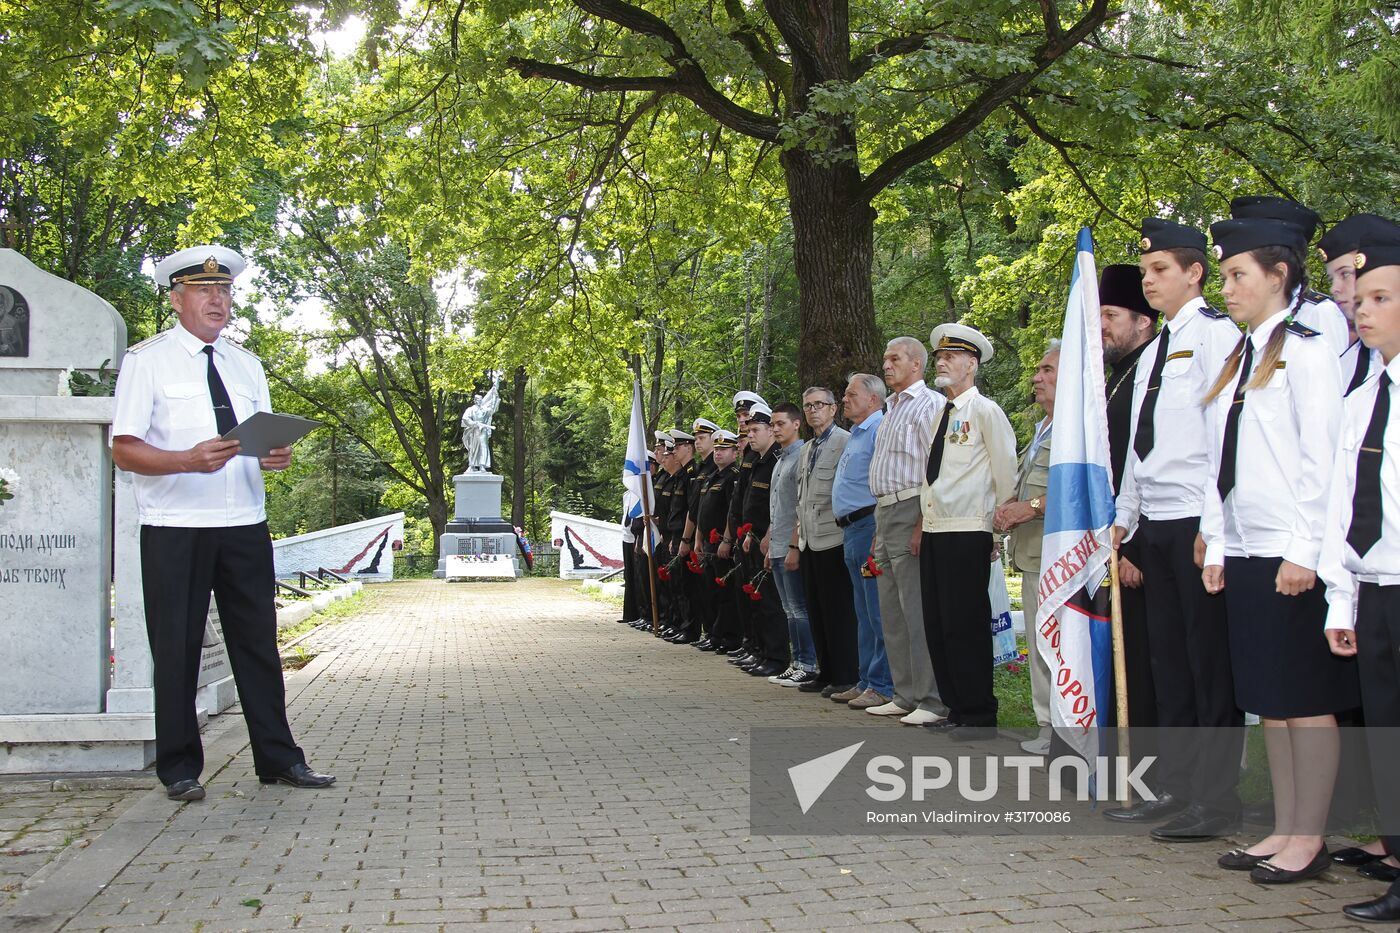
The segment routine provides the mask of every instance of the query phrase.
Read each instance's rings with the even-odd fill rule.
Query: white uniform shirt
[[[1350,333],[1344,313],[1332,299],[1315,292],[1308,293],[1315,297],[1303,300],[1294,316],[1297,321],[1314,330],[1318,331],[1336,356],[1342,356],[1351,341]],[[1296,291],[1292,297],[1297,298]]]
[[[974,386],[953,399],[938,477],[931,487],[926,480],[928,459],[932,446],[924,452],[924,480],[921,484],[922,529],[926,532],[992,532],[992,515],[998,504],[1015,496],[1017,467],[1015,434],[1004,412]],[[938,427],[943,415],[941,410],[935,414],[934,431]]]
[[[1381,367],[1377,365],[1367,382],[1345,399],[1342,428],[1332,479],[1319,573],[1325,585],[1329,606],[1326,629],[1354,629],[1356,580],[1386,586],[1400,585],[1400,387],[1400,356],[1384,368],[1390,375],[1390,409],[1381,468],[1382,523],[1381,537],[1362,558],[1346,541],[1352,518],[1352,502],[1355,492],[1357,457],[1373,412]]]
[[[876,433],[875,448],[870,464],[869,483],[871,493],[878,498],[920,486],[925,475],[927,453],[945,401],[944,395],[930,388],[921,379],[886,399],[885,414]]]
[[[174,327],[126,351],[116,385],[112,436],[132,436],[162,450],[185,450],[218,434],[207,378],[208,359],[202,351],[205,343],[177,323]],[[236,456],[216,473],[188,473],[154,476],[132,474],[142,525],[182,527],[234,527],[255,524],[265,519],[263,475],[257,457]],[[260,361],[252,354],[221,337],[213,343],[215,364],[232,402],[237,420],[241,422],[257,411],[271,411],[268,387]]]
[[[1200,529],[1206,544],[1206,565],[1220,565],[1225,555],[1240,557],[1281,557],[1304,568],[1317,568],[1326,514],[1328,491],[1342,411],[1336,357],[1320,336],[1304,337],[1288,332],[1279,364],[1265,388],[1247,390],[1239,420],[1235,485],[1223,505],[1216,487],[1226,422],[1236,383],[1232,380],[1208,407],[1209,435],[1213,438],[1211,467],[1202,479],[1205,505]],[[1272,316],[1248,338],[1253,344],[1253,367],[1257,370],[1270,335],[1287,317],[1286,309]]]
[[[1203,510],[1202,481],[1211,468],[1213,439],[1207,430],[1207,418],[1203,400],[1243,333],[1228,317],[1210,316],[1205,299],[1198,297],[1184,305],[1140,356],[1133,384],[1131,425],[1132,433],[1116,506],[1115,523],[1133,533],[1141,514],[1158,521],[1199,517]],[[1145,461],[1139,459],[1132,448],[1161,334],[1169,334],[1168,353],[1154,411],[1154,444]]]

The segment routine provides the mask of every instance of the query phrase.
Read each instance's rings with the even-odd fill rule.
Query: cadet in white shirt
[[[1329,607],[1325,631],[1333,653],[1357,661],[1383,848],[1393,863],[1400,852],[1400,797],[1395,793],[1396,775],[1400,773],[1400,744],[1393,738],[1400,723],[1400,394],[1395,389],[1400,380],[1400,227],[1385,221],[1359,239],[1354,258],[1357,294],[1356,323],[1361,339],[1379,354],[1383,366],[1345,401],[1340,443],[1335,463],[1319,574],[1326,584]],[[1357,920],[1394,922],[1400,919],[1400,880],[1394,880],[1385,894],[1371,901],[1344,906],[1344,913]],[[1368,848],[1364,852],[1374,860],[1381,856]]]
[[[1362,384],[1371,373],[1381,368],[1378,354],[1357,338],[1353,324],[1355,301],[1355,256],[1361,236],[1383,230],[1390,222],[1374,214],[1358,214],[1346,218],[1333,226],[1319,239],[1317,249],[1325,264],[1332,297],[1344,314],[1348,323],[1350,344],[1340,357],[1340,377],[1344,395],[1348,395]]]
[[[117,466],[133,473],[141,527],[141,559],[146,621],[154,664],[157,774],[172,800],[199,800],[206,795],[199,781],[204,760],[194,702],[211,590],[217,604],[229,656],[252,745],[254,767],[262,782],[320,788],[335,779],[311,770],[294,741],[286,717],[284,684],[276,643],[273,554],[265,518],[262,470],[284,470],[292,460],[290,448],[276,449],[260,460],[239,455],[239,443],[220,438],[240,421],[271,407],[266,380],[258,358],[220,335],[231,316],[231,283],[246,265],[236,252],[216,245],[185,249],[155,264],[156,283],[169,287],[177,325],[129,349],[118,376],[112,432],[113,459]]]
[[[978,330],[960,324],[942,324],[931,332],[937,387],[949,400],[942,406],[928,452],[921,492],[922,521],[909,546],[920,562],[924,630],[942,701],[949,707],[947,718],[925,727],[948,732],[957,741],[995,738],[998,706],[993,686],[989,585],[993,553],[993,516],[998,503],[1014,497],[1016,481],[1016,437],[1004,412],[976,388],[975,379],[981,362],[991,360],[994,348]]]
[[[1292,295],[1294,319],[1311,329],[1319,332],[1324,342],[1336,356],[1342,356],[1351,341],[1350,330],[1347,319],[1339,305],[1325,295],[1310,288],[1305,276]],[[1307,243],[1311,242],[1320,220],[1319,215],[1309,208],[1292,200],[1269,196],[1238,197],[1231,202],[1232,216],[1237,219],[1275,219],[1291,224],[1299,230],[1303,238],[1305,258]]]
[[[1220,443],[1217,476],[1206,484],[1202,533],[1207,549],[1202,581],[1209,593],[1225,592],[1236,703],[1264,720],[1275,809],[1274,832],[1253,845],[1221,856],[1221,867],[1249,871],[1256,883],[1287,883],[1320,875],[1331,863],[1323,838],[1337,767],[1340,738],[1334,713],[1356,707],[1359,697],[1354,665],[1331,654],[1318,634],[1327,609],[1316,576],[1341,408],[1336,357],[1311,329],[1292,321],[1289,299],[1303,285],[1305,242],[1296,227],[1273,219],[1219,221],[1211,229],[1230,314],[1248,329],[1206,397]]]
[[[1203,508],[1203,484],[1212,473],[1212,443],[1201,401],[1240,339],[1239,329],[1226,314],[1208,306],[1201,292],[1207,271],[1206,238],[1200,231],[1166,220],[1146,218],[1142,224],[1140,265],[1146,301],[1164,314],[1164,326],[1140,358],[1133,385],[1131,422],[1133,426],[1120,492],[1116,500],[1115,541],[1136,540],[1146,600],[1146,620],[1158,725],[1162,728],[1158,799],[1104,811],[1108,819],[1142,824],[1172,818],[1152,832],[1158,841],[1189,841],[1213,837],[1235,825],[1241,808],[1235,789],[1242,715],[1235,703],[1223,597],[1203,591],[1196,548]],[[1186,732],[1196,727],[1207,727],[1213,732]],[[1205,735],[1220,741],[1207,745]]]

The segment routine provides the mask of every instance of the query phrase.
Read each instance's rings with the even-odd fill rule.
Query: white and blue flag
[[[648,452],[641,400],[641,383],[634,380],[633,401],[622,477],[624,488],[622,521],[624,541],[634,540],[630,530],[630,523],[643,514],[644,502],[648,507],[654,500],[648,458]],[[649,552],[654,543],[652,536],[652,524],[648,521],[646,547]]]
[[[1038,608],[1035,621],[1035,642],[1052,675],[1051,722],[1057,734],[1089,762],[1091,769],[1099,752],[1098,727],[1105,725],[1113,703],[1112,639],[1107,586],[1114,515],[1098,288],[1092,236],[1087,226],[1079,232],[1059,361],[1047,492]]]

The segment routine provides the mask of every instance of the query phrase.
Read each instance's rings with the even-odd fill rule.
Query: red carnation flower
[[[671,575],[665,566],[657,569],[657,575],[660,580],[665,581],[669,581]]]
[[[715,584],[719,587],[726,587],[727,585],[726,581],[720,577],[715,577],[714,580]]]
[[[744,593],[751,594],[754,592],[754,586],[750,583],[746,583],[742,585],[742,590]]]
[[[709,543],[713,544],[717,544],[721,542],[721,536],[718,529],[711,529],[709,536]]]
[[[750,599],[754,601],[761,601],[763,597],[758,590],[753,590],[750,594]]]

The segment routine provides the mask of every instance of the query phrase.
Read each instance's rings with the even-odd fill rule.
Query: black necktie
[[[932,486],[938,477],[941,465],[951,413],[954,407],[952,401],[947,401],[941,419],[934,438],[929,458],[927,462],[926,476],[928,484]]]
[[[1245,387],[1249,379],[1252,366],[1253,344],[1247,335],[1244,339],[1244,350],[1239,375],[1226,423],[1217,486],[1222,504],[1235,484],[1236,462],[1240,416],[1244,403]]]
[[[1161,385],[1164,368],[1168,357],[1169,328],[1164,326],[1158,337],[1159,346],[1153,366],[1150,373],[1137,424],[1133,448],[1140,460],[1145,460],[1154,445],[1154,412]]]
[[[1381,484],[1381,468],[1384,455],[1384,436],[1389,418],[1390,400],[1390,381],[1388,372],[1382,372],[1378,384],[1377,395],[1370,420],[1357,459],[1355,491],[1352,502],[1352,518],[1346,539],[1358,555],[1363,557],[1381,538],[1383,514]]]
[[[207,378],[210,395],[214,411],[218,433],[222,436],[237,426],[237,421],[230,398],[214,362],[214,349],[212,345],[207,345],[202,349],[208,359]]]
[[[1370,349],[1358,341],[1358,358],[1352,378],[1344,394],[1346,396],[1363,384],[1369,372]]]

